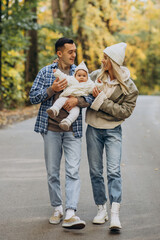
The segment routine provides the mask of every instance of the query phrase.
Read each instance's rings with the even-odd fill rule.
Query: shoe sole
[[[51,109],[48,109],[47,112],[50,118],[54,119],[56,117]]]
[[[63,228],[72,229],[82,229],[86,226],[85,225],[84,223],[76,223],[78,224],[70,225],[62,225]]]
[[[103,224],[108,221],[108,217],[106,218],[102,221],[97,222],[99,221],[94,221],[91,223],[96,224],[98,225]]]
[[[62,130],[68,131],[69,130],[69,126],[62,123],[60,123],[59,126]]]
[[[49,223],[55,225],[59,224],[63,219],[62,217],[59,221],[55,222],[53,222],[49,220]]]
[[[121,227],[113,226],[109,228],[111,232],[112,231],[116,231],[114,232],[119,231],[121,230]]]

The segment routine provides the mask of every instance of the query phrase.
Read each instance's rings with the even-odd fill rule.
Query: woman
[[[103,50],[104,54],[102,62],[102,69],[92,72],[90,76],[93,81],[97,80],[103,83],[103,91],[98,90],[96,86],[93,91],[93,95],[95,98],[91,105],[87,110],[86,115],[87,128],[86,135],[88,160],[94,199],[95,203],[98,207],[98,212],[92,222],[96,224],[101,224],[108,220],[108,217],[106,205],[107,199],[104,182],[103,173],[103,150],[105,147],[106,155],[107,176],[108,182],[108,191],[111,208],[111,217],[110,230],[121,230],[121,224],[119,218],[119,212],[122,192],[121,187],[121,175],[120,168],[121,156],[122,138],[121,125],[123,121],[131,115],[136,104],[136,100],[138,95],[138,91],[134,83],[130,78],[130,73],[128,68],[122,66],[125,56],[126,44],[122,42],[111,46]]]

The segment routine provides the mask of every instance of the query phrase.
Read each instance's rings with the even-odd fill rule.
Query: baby
[[[54,103],[51,108],[47,109],[48,114],[51,118],[55,118],[59,113],[60,109],[62,108],[69,96],[76,96],[74,97],[82,96],[86,96],[92,93],[94,87],[96,86],[99,88],[101,88],[103,84],[99,82],[96,81],[95,83],[91,80],[88,74],[88,70],[84,62],[82,61],[76,68],[73,76],[70,76],[65,74],[58,69],[54,69],[54,76],[59,78],[61,80],[66,79],[68,84],[67,85],[67,86],[60,95],[59,97]],[[69,111],[69,115],[59,123],[60,128],[66,131],[68,131],[72,123],[76,120],[79,115],[80,109],[79,107],[75,106]]]

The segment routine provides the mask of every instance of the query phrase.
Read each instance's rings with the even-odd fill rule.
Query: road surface
[[[0,240],[70,240],[93,240],[102,239],[129,240],[160,240],[160,97],[153,96],[139,96],[137,106],[132,116],[123,123],[123,150],[121,167],[123,182],[123,199],[120,213],[121,221],[123,227],[121,232],[117,234],[110,233],[109,228],[109,222],[102,225],[93,225],[92,220],[96,213],[96,208],[93,200],[89,175],[86,151],[85,138],[83,138],[83,144],[82,159],[80,173],[82,182],[81,187],[81,194],[77,214],[79,216],[86,221],[86,228],[82,230],[67,230],[62,228],[61,225],[54,226],[48,223],[48,219],[52,213],[52,209],[50,205],[47,185],[45,165],[43,155],[43,142],[41,136],[33,132],[35,118],[31,119],[9,126],[5,129],[0,130]],[[64,159],[63,162],[61,172],[62,187],[64,191]],[[86,127],[84,123],[84,132]]]

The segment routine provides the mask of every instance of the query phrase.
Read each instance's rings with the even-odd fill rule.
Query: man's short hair
[[[67,44],[72,44],[75,42],[73,40],[68,38],[63,37],[61,38],[60,38],[56,41],[55,46],[55,50],[56,52],[60,50],[60,48],[61,48],[65,45],[63,44],[69,43]]]

